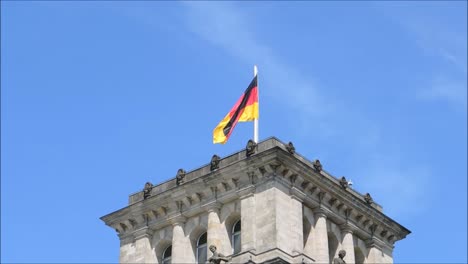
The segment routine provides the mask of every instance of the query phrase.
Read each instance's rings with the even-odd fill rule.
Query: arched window
[[[311,225],[309,221],[305,218],[303,218],[303,245],[305,249],[307,243],[309,239],[309,237],[311,230]]]
[[[233,253],[235,254],[240,252],[241,250],[241,220],[239,220],[233,225],[232,232],[232,239]]]
[[[201,264],[205,264],[205,263],[207,260],[207,233],[205,232],[198,238],[197,243],[197,252],[196,250],[197,256],[197,263]]]
[[[364,255],[359,247],[355,247],[354,250],[355,258],[355,262],[356,264],[360,264],[364,263],[365,259]]]
[[[334,258],[337,257],[337,251],[339,243],[334,233],[330,232],[328,232],[328,238],[329,256],[330,260],[329,258],[330,263],[333,263]]]
[[[171,244],[170,246],[167,247],[164,251],[162,257],[162,264],[171,264],[172,248]]]

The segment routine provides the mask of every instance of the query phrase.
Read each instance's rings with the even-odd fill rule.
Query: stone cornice
[[[253,195],[256,186],[252,183],[258,182],[258,178],[261,173],[256,170],[245,170],[246,166],[242,165],[239,166],[229,166],[222,171],[220,170],[216,171],[216,175],[211,174],[204,178],[198,178],[186,183],[182,185],[176,190],[167,191],[140,201],[101,218],[107,224],[111,226],[116,226],[125,225],[119,232],[129,232],[135,229],[133,225],[125,224],[128,222],[136,223],[135,218],[145,216],[149,221],[149,225],[153,227],[155,223],[158,227],[168,225],[161,222],[167,221],[167,217],[175,213],[182,213],[188,216],[192,216],[205,211],[207,207],[202,207],[206,201],[217,200],[218,208],[224,203],[238,199],[240,196]],[[255,162],[255,160],[266,156],[274,157],[274,150],[250,157],[250,162]]]
[[[300,202],[304,202],[303,201],[306,196],[306,194],[304,192],[297,188],[293,186],[290,190],[290,194],[292,198]]]
[[[345,223],[345,224],[340,225],[340,229],[342,233],[351,233],[351,234],[353,233],[353,229],[357,229],[355,228],[353,228],[349,223]]]
[[[255,192],[255,185],[248,185],[238,190],[237,189],[237,193],[239,197],[239,199],[244,199],[248,197],[253,196]]]
[[[143,192],[132,195],[130,199],[132,204],[122,209],[100,218],[108,225],[114,228],[121,234],[130,233],[144,226],[149,226],[152,230],[172,224],[174,215],[189,217],[212,210],[219,210],[223,204],[254,195],[258,187],[272,181],[285,192],[295,199],[314,209],[319,209],[330,219],[339,225],[346,223],[354,228],[355,234],[366,239],[374,237],[391,245],[396,241],[405,237],[410,231],[383,214],[379,205],[375,203],[371,204],[366,203],[362,195],[350,188],[342,188],[338,180],[323,170],[319,171],[315,170],[312,163],[296,153],[292,154],[286,151],[285,145],[273,138],[259,143],[257,152],[246,159],[244,150],[220,160],[219,168],[211,172],[208,165],[186,174],[183,184],[178,186],[170,185],[171,181],[158,185],[153,188],[149,197],[143,200]]]
[[[313,210],[315,217],[319,218],[322,217],[320,218],[325,218],[326,220],[327,216],[327,210],[326,210],[322,207],[318,207]]]
[[[168,219],[167,222],[168,222],[174,226],[181,225],[185,224],[185,223],[187,219],[187,218],[182,215],[178,214],[179,215],[176,215]]]
[[[204,211],[209,212],[215,212],[219,214],[220,210],[222,206],[222,203],[219,202],[215,200],[216,201],[212,201],[206,204],[201,207]]]
[[[151,238],[153,234],[153,230],[152,230],[147,227],[144,227],[137,230],[135,230],[133,234],[135,239],[137,240],[144,237]]]
[[[366,237],[372,233],[377,233],[385,238],[386,241],[393,243],[397,240],[404,238],[410,231],[403,227],[381,212],[381,208],[375,204],[370,205],[365,202],[362,196],[350,188],[344,189],[340,186],[338,180],[334,178],[324,177],[320,177],[325,175],[323,171],[319,173],[313,170],[311,167],[307,168],[308,164],[293,160],[290,155],[284,152],[280,152],[278,158],[283,163],[278,167],[282,169],[274,171],[281,176],[294,175],[290,180],[293,185],[301,187],[307,195],[310,207],[313,208],[324,203],[331,208],[338,213],[333,214],[338,222],[353,220],[360,215],[362,219],[358,219],[356,225],[365,230],[373,225],[377,225],[375,232],[367,231]],[[353,209],[346,213],[346,209]],[[283,173],[287,170],[287,174]]]

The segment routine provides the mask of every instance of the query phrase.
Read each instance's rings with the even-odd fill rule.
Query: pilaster
[[[152,248],[151,242],[153,233],[154,232],[147,227],[144,227],[140,229],[135,231],[134,234],[136,252],[135,257],[135,262],[142,263],[155,263],[157,262],[155,254],[153,249]]]
[[[335,249],[344,249],[347,253],[344,260],[348,263],[361,262],[365,258],[366,263],[387,263],[392,262],[393,245],[411,232],[383,214],[382,209],[378,204],[366,202],[362,195],[325,171],[318,161],[312,163],[294,151],[291,144],[286,145],[274,138],[258,143],[256,153],[247,157],[244,150],[223,158],[215,159],[216,166],[207,165],[185,173],[185,182],[174,179],[152,186],[150,196],[144,196],[145,189],[130,195],[129,206],[100,218],[108,225],[117,231],[121,240],[120,251],[120,262],[131,263],[157,262],[154,246],[158,249],[172,244],[172,263],[195,263],[195,251],[196,237],[207,231],[207,245],[216,245],[219,252],[225,255],[231,255],[230,228],[225,226],[241,218],[241,252],[235,258],[258,263],[272,260],[276,257],[286,256],[282,259],[294,263],[299,263],[302,256],[308,256],[316,263],[330,263],[329,242],[333,248],[331,255],[335,253]],[[333,233],[333,238],[329,240],[328,233]],[[304,217],[308,219],[304,228]],[[355,256],[354,247],[359,248]],[[151,229],[157,232],[152,236]],[[337,226],[344,223],[349,226]]]
[[[255,206],[256,204],[254,195],[255,189],[254,185],[250,185],[238,191],[238,195],[240,196],[241,212],[241,251],[255,251],[256,231],[256,223],[255,219],[256,211]]]
[[[289,211],[289,229],[285,228],[290,235],[287,243],[290,245],[291,255],[302,254],[304,250],[303,235],[304,237],[303,228],[303,207],[302,205],[305,194],[300,190],[293,186],[290,191],[289,204],[290,202]]]
[[[207,243],[208,247],[212,245],[216,246],[219,253],[226,255],[230,255],[232,253],[230,249],[229,234],[228,236],[227,229],[220,223],[220,212],[222,205],[221,203],[215,201],[208,204],[203,207],[208,213],[208,222],[207,227],[208,225],[207,236]]]
[[[341,245],[342,249],[346,251],[346,255],[344,259],[347,263],[355,263],[354,245],[353,236],[353,232],[350,226],[346,224],[342,224],[344,225],[340,226],[342,237]]]
[[[316,221],[314,230],[315,244],[315,258],[317,263],[329,263],[328,237],[327,224],[326,222],[327,216],[325,212],[322,208],[318,208],[314,210],[314,214]]]
[[[172,263],[194,263],[195,259],[191,243],[188,234],[185,234],[184,229],[186,218],[180,215],[175,217],[174,217],[169,220],[172,224],[173,228],[172,247]]]
[[[135,252],[134,241],[134,237],[130,234],[126,234],[124,235],[119,235],[120,241],[120,248],[119,263],[123,263],[134,262]]]
[[[382,249],[376,242],[373,238],[370,239],[366,241],[366,246],[368,250],[368,255],[366,259],[366,263],[383,263],[383,257],[382,259],[383,254],[382,253]]]

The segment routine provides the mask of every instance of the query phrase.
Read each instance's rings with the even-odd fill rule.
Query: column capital
[[[120,240],[121,244],[125,244],[130,243],[135,241],[134,236],[130,233],[127,233],[123,234],[119,234],[118,236]]]
[[[253,196],[255,191],[255,186],[253,185],[248,185],[243,188],[238,190],[237,193],[240,199],[244,199]]]
[[[293,186],[290,190],[290,192],[291,198],[292,198],[302,203],[304,199],[306,196],[302,191],[297,188],[298,187]]]
[[[203,209],[209,212],[215,212],[219,214],[220,210],[223,204],[217,201],[211,201],[213,202],[209,202],[209,203],[202,206]]]
[[[348,233],[353,234],[353,230],[351,226],[347,223],[345,223],[339,226],[342,233]]]
[[[378,241],[374,238],[370,238],[366,240],[365,241],[366,247],[369,248],[376,248],[381,249],[380,243],[378,243]]]
[[[177,215],[169,219],[168,222],[172,224],[172,226],[176,226],[185,224],[186,220],[186,217],[183,216],[179,214],[180,215]]]
[[[314,229],[314,235],[319,238],[315,240],[315,259],[317,263],[329,263],[330,259],[329,258],[329,250],[328,239],[327,232],[328,234],[327,220],[326,222],[327,214],[323,207],[318,207],[313,210],[316,218],[316,221]]]
[[[147,227],[143,227],[133,232],[135,233],[133,233],[135,240],[137,240],[143,238],[143,237],[152,238],[154,231],[150,229]]]
[[[322,217],[326,219],[327,217],[326,211],[323,208],[319,207],[315,209],[313,209],[313,211],[315,216],[318,217]]]

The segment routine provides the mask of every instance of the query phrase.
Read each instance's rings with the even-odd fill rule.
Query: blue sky
[[[242,149],[253,133],[253,123],[239,123],[226,145],[212,145],[212,130],[229,110],[250,82],[254,63],[259,67],[260,117],[260,140],[274,135],[284,142],[293,141],[297,151],[311,160],[319,157],[325,169],[337,177],[345,176],[354,182],[354,188],[363,193],[369,192],[383,207],[386,214],[412,231],[407,238],[396,243],[393,260],[398,263],[467,263],[467,1],[313,2],[95,2],[79,1],[25,2],[1,1],[1,262],[67,262],[118,262],[119,240],[114,231],[98,218],[126,206],[128,195],[142,189],[146,181],[157,183],[174,177],[179,168],[191,170],[208,163],[213,154],[224,156]]]

